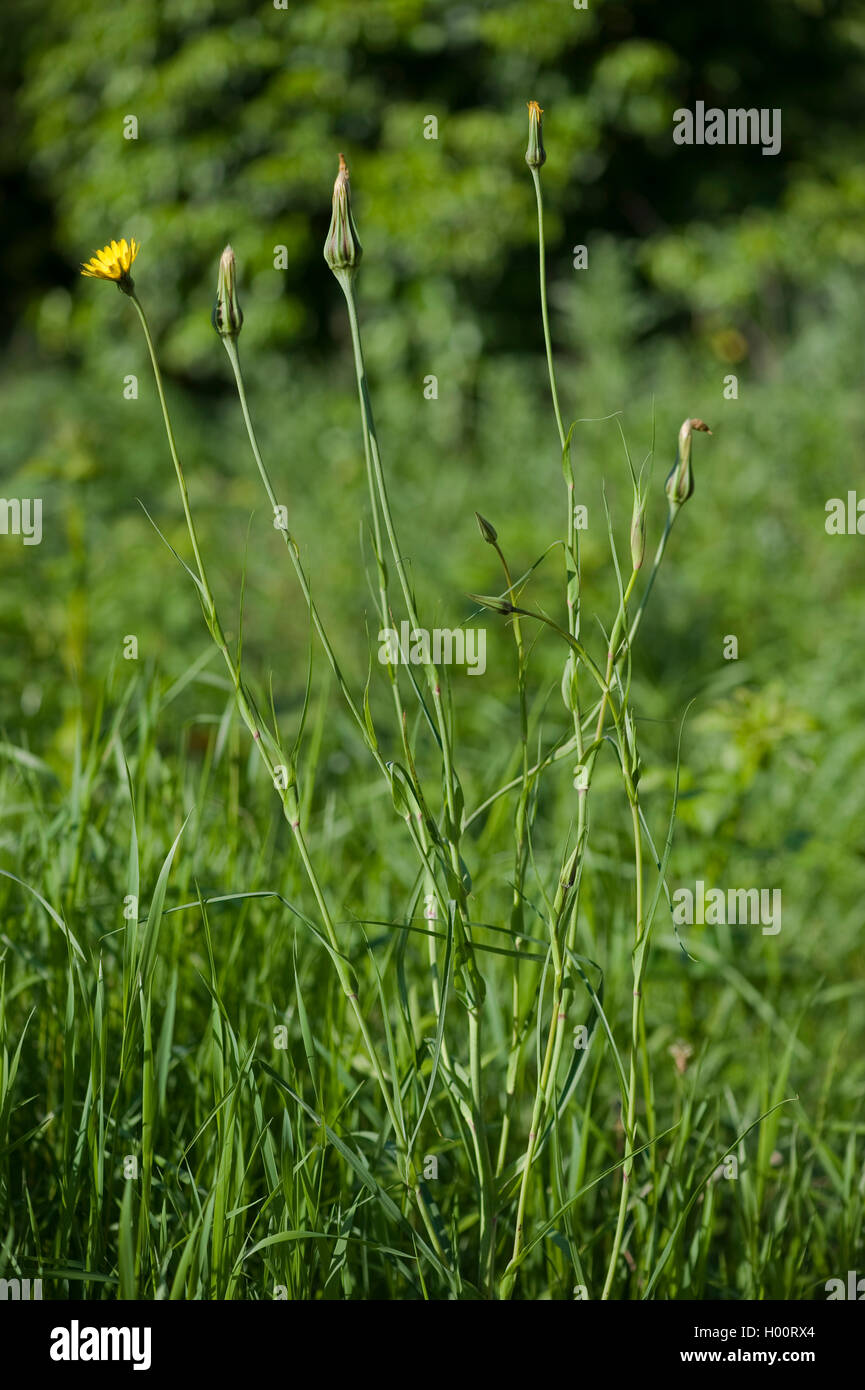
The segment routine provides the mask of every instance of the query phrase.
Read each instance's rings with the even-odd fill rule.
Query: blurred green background
[[[143,666],[170,682],[208,650],[194,592],[140,505],[184,554],[187,542],[143,344],[131,308],[111,286],[79,278],[78,264],[113,236],[141,240],[135,280],[156,332],[194,506],[227,622],[235,634],[239,575],[247,565],[244,646],[248,671],[273,688],[287,727],[303,696],[308,623],[261,499],[222,349],[209,324],[219,252],[229,238],[238,255],[245,322],[240,346],[262,445],[336,643],[354,680],[364,678],[374,615],[367,582],[366,489],[344,302],[321,257],[338,151],[346,153],[365,258],[358,285],[373,395],[401,535],[429,626],[459,624],[473,611],[465,593],[500,586],[472,510],[492,519],[518,573],[562,531],[564,498],[537,311],[535,200],[524,160],[527,98],[545,107],[545,190],[553,324],[564,413],[577,420],[578,497],[590,510],[584,545],[587,613],[613,604],[602,489],[625,548],[631,500],[616,412],[638,462],[658,440],[649,546],[665,517],[662,485],[683,416],[702,415],[715,432],[696,446],[697,490],[677,528],[647,622],[636,677],[658,758],[668,758],[685,701],[698,696],[685,753],[683,817],[707,880],[735,855],[738,881],[782,884],[786,931],[809,932],[810,965],[836,961],[837,925],[858,926],[865,879],[861,643],[862,539],[825,534],[825,501],[858,486],[860,470],[865,171],[859,152],[865,55],[865,10],[853,0],[735,0],[708,13],[686,4],[481,0],[319,0],[282,9],[245,0],[69,0],[61,6],[18,0],[3,18],[3,294],[0,452],[4,495],[43,498],[42,545],[0,537],[0,720],[6,739],[60,767],[70,758],[75,709],[90,706],[133,633]],[[701,99],[711,106],[781,108],[783,145],[777,158],[752,147],[681,148],[672,142],[672,111]],[[467,705],[460,731],[482,787],[491,726],[516,719],[510,634],[491,621],[483,697]],[[562,653],[544,640],[534,655],[533,678],[556,694]],[[561,604],[560,563],[549,558],[531,590],[538,603]],[[325,766],[338,790],[345,765],[336,724]],[[722,660],[725,635],[738,636],[739,662]],[[573,246],[586,245],[588,269],[573,269]],[[138,400],[123,399],[127,375],[138,376]],[[427,375],[438,377],[438,399],[423,398]],[[738,377],[738,399],[723,395],[729,374]],[[844,939],[861,966],[858,935]]]

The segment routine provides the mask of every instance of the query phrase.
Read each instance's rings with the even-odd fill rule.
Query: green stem
[[[616,1229],[606,1277],[601,1297],[604,1301],[609,1298],[619,1256],[628,1206],[633,1168],[633,1151],[636,1146],[635,1139],[637,1075],[637,1061],[640,1044],[642,1009],[642,987],[645,953],[642,949],[645,926],[643,912],[643,888],[642,837],[639,816],[639,806],[636,796],[632,794],[631,805],[634,838],[636,881],[636,913],[630,1059],[627,1116],[624,1123],[626,1152]]]
[[[341,952],[333,920],[301,830],[295,787],[291,781],[283,788],[274,763],[264,743],[260,723],[243,686],[239,669],[231,654],[219,619],[215,601],[208,579],[189,503],[188,491],[167,406],[161,373],[147,319],[136,295],[130,294],[140,320],[149,353],[170,451],[177,478],[188,532],[198,574],[200,598],[211,635],[222,654],[234,687],[236,705],[250,732],[273,785],[279,793],[284,815],[292,830],[301,860],[319,909],[340,985],[351,1006],[385,1103],[392,1127],[405,1155],[407,1183],[415,1189],[426,1228],[439,1258],[445,1258],[431,1218],[426,1208],[407,1148],[406,1138],[352,981]]]
[[[638,630],[661,563],[663,558],[675,518],[676,512],[668,511],[665,527],[659,543],[646,587],[629,633],[628,645],[630,649]]]
[[[561,1017],[565,976],[564,961],[559,939],[562,921],[570,918],[573,901],[571,893],[577,873],[577,866],[584,851],[583,835],[579,831],[577,841],[561,872],[551,915],[550,932],[554,974],[553,987],[553,1000],[546,1046],[537,1084],[519,1191],[513,1251],[503,1277],[500,1292],[503,1299],[510,1298],[522,1254],[527,1198],[532,1167],[537,1143],[552,1094],[559,1053],[557,1042],[562,1030]],[[585,792],[580,791],[581,826],[584,830]]]
[[[484,1092],[481,1059],[481,1008],[486,988],[475,958],[468,922],[468,913],[459,846],[462,812],[457,803],[451,732],[444,708],[438,670],[430,660],[425,665],[427,680],[431,690],[441,751],[447,815],[445,829],[448,844],[452,882],[456,890],[455,941],[458,962],[465,976],[469,1019],[470,1075],[472,1091],[473,1120],[481,1209],[480,1244],[481,1278],[486,1287],[491,1288],[494,1251],[493,1170],[484,1115]],[[395,529],[383,470],[367,380],[351,272],[335,272],[347,304],[364,437],[381,515],[409,618],[414,629],[421,627]]]
[[[639,571],[634,570],[623,595],[611,635],[608,650],[605,678],[605,689],[602,695],[595,734],[595,745],[600,739],[603,731],[604,719],[610,686],[617,657],[618,643],[626,621],[626,608],[638,576]]]
[[[514,883],[510,926],[513,933],[514,948],[518,951],[524,923],[523,891],[527,858],[526,827],[528,797],[530,788],[528,758],[528,715],[526,693],[526,658],[519,616],[515,614],[512,623],[517,655],[517,670],[520,716],[520,738],[522,765],[521,789],[514,820]],[[511,1002],[511,1036],[506,1069],[505,1101],[495,1171],[496,1179],[500,1176],[506,1161],[512,1110],[515,1096],[523,1029],[520,1014],[520,960],[515,957],[512,963]],[[493,546],[500,560],[505,576],[510,601],[515,604],[516,594],[507,559],[495,540]]]
[[[565,451],[566,437],[558,397],[553,358],[547,299],[546,266],[542,195],[538,170],[532,167],[531,171],[535,187],[538,221],[539,272],[541,307],[547,362],[553,406],[562,450]]]
[[[507,1300],[512,1292],[522,1254],[527,1194],[536,1145],[543,1121],[554,1099],[555,1082],[566,1025],[570,996],[564,964],[575,939],[578,902],[578,891],[571,896],[571,890],[581,879],[577,868],[584,852],[587,827],[587,803],[592,774],[595,766],[608,698],[615,646],[625,621],[626,605],[636,579],[634,572],[620,604],[609,649],[606,677],[602,680],[598,671],[590,664],[602,691],[594,746],[585,764],[586,774],[585,784],[579,790],[577,842],[560,876],[550,923],[551,949],[554,971],[553,1004],[543,1064],[539,1075],[520,1187],[513,1253],[501,1283],[501,1297]],[[614,703],[610,698],[610,707],[621,742],[621,711],[618,715]],[[640,876],[638,916],[642,915],[642,885]],[[559,936],[563,920],[566,924],[562,945]]]
[[[580,560],[574,510],[574,478],[570,460],[570,444],[566,435],[558,397],[548,305],[543,205],[539,169],[532,167],[531,171],[536,195],[538,230],[539,280],[541,314],[551,396],[563,460],[567,458],[567,537],[565,554],[566,568],[566,596],[569,630],[574,637],[579,637],[580,615]],[[579,759],[583,757],[582,731],[578,687],[578,670],[574,656],[575,673],[573,718]]]
[[[375,758],[380,770],[390,784],[390,779],[385,763],[372,739],[363,716],[344,678],[335,653],[311,593],[309,582],[300,558],[298,547],[287,526],[275,525],[282,535],[315,629],[344,700],[369,749]],[[277,521],[281,518],[282,511],[260,451],[249,410],[237,347],[233,339],[223,336],[223,343],[232,366],[243,416],[252,452],[267,496]]]
[[[339,663],[316,604],[313,599],[309,582],[301,561],[298,546],[286,525],[275,528],[280,530],[314,626],[347,707],[389,789],[393,787],[391,775],[363,715],[344,678]],[[224,336],[223,342],[231,363],[251,449],[271,507],[281,517],[282,509],[278,503],[271,479],[261,454],[248,405],[236,341]],[[406,817],[409,833],[425,869],[429,869],[430,853],[423,827],[415,825],[411,817]],[[398,689],[394,683],[394,694],[400,728],[404,730],[404,721]],[[439,908],[446,913],[446,900],[433,882],[433,889],[437,895]],[[383,611],[387,615],[387,603],[385,597]],[[409,761],[409,774],[412,769]]]
[[[279,526],[315,628],[348,708],[390,790],[391,776],[374,738],[343,677],[334,651],[312,596],[296,542],[286,527]],[[248,405],[236,341],[224,336],[223,341],[232,366],[251,449],[271,506],[281,519],[282,511],[261,454]],[[447,901],[434,874],[431,851],[423,820],[417,823],[410,814],[405,819],[411,839],[421,861],[427,881],[443,917],[447,917]],[[420,791],[413,765],[395,672],[389,667],[398,722],[402,734],[407,770],[420,799]],[[443,1000],[439,981],[435,936],[431,932],[428,937],[433,999],[436,1016],[440,1016]],[[379,564],[379,593],[384,625],[388,625],[388,609],[383,567]],[[458,1096],[459,1109],[470,1135],[476,1132],[472,1109]],[[452,1078],[453,1072],[447,1041],[443,1037],[440,1063]],[[382,554],[377,509],[375,519],[378,553]],[[369,460],[369,446],[364,436],[365,451]],[[369,479],[372,488],[373,478],[369,461]],[[375,492],[371,498],[375,506]]]

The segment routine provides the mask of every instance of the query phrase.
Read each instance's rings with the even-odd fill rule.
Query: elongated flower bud
[[[542,134],[542,109],[536,101],[530,101],[528,105],[529,115],[529,130],[528,145],[525,158],[530,168],[539,168],[545,163],[546,155],[543,145]]]
[[[630,537],[630,545],[633,571],[637,571],[641,568],[645,554],[646,540],[646,498],[640,495],[640,491],[635,488]]]
[[[355,273],[362,257],[362,248],[354,221],[351,208],[349,171],[341,152],[339,158],[339,171],[334,184],[331,222],[324,248],[324,257],[331,270],[337,275],[341,272]]]
[[[476,510],[475,514],[482,537],[488,544],[495,544],[497,540],[497,532],[493,525]]]
[[[691,435],[693,430],[710,433],[710,428],[699,418],[688,418],[683,423],[679,432],[677,459],[666,480],[665,489],[671,514],[675,515],[681,505],[690,498],[694,490],[694,482],[691,464]]]
[[[232,247],[228,244],[221,255],[219,266],[217,295],[212,314],[212,322],[215,330],[222,338],[235,338],[240,331],[243,321],[243,315],[236,295],[236,260]]]

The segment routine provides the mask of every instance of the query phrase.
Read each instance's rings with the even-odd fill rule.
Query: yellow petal
[[[124,238],[118,241],[114,239],[107,245],[97,251],[86,264],[82,264],[81,273],[93,278],[101,278],[116,282],[121,280],[127,273],[139,250],[138,244],[133,238],[129,242]]]

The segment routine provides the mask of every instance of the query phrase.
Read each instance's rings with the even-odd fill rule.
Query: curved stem
[[[553,358],[547,299],[546,266],[542,195],[538,169],[531,168],[536,196],[538,222],[539,272],[541,307],[547,362],[553,406],[562,450],[566,444],[566,436],[559,404]]]
[[[211,635],[222,654],[232,681],[237,707],[249,729],[272,783],[279,793],[284,815],[292,830],[301,860],[320,912],[333,963],[343,992],[349,1001],[384,1101],[392,1127],[405,1156],[407,1184],[414,1188],[425,1226],[438,1256],[443,1259],[444,1255],[431,1216],[427,1210],[407,1147],[406,1135],[396,1108],[339,944],[332,915],[310,856],[300,824],[295,785],[289,778],[284,786],[264,741],[260,722],[243,685],[239,668],[228,647],[206,571],[189,502],[188,492],[166,401],[160,368],[146,316],[137,296],[131,294],[144,334],[149,353],[169,447],[178,482],[186,524],[198,574],[199,592]]]
[[[574,478],[570,455],[570,438],[566,435],[558,397],[549,315],[547,287],[543,205],[539,170],[532,166],[531,171],[536,195],[538,236],[540,305],[551,396],[563,460],[566,467],[567,539],[565,549],[566,579],[566,597],[569,631],[574,638],[579,637],[580,619],[580,568],[579,551],[575,519]],[[582,762],[583,751],[577,665],[574,661],[573,710],[574,727],[579,758]]]
[[[453,759],[452,735],[444,707],[439,674],[433,661],[426,661],[425,670],[432,697],[443,767],[443,779],[447,814],[445,828],[453,884],[456,892],[455,931],[456,958],[466,982],[474,1141],[480,1193],[480,1258],[482,1283],[491,1288],[494,1256],[494,1194],[493,1171],[485,1122],[481,1035],[481,1016],[485,985],[476,961],[468,923],[468,914],[459,844],[462,827],[462,809],[457,803],[457,785]],[[351,272],[337,270],[336,277],[346,299],[367,458],[375,482],[374,513],[380,511],[407,612],[414,630],[421,627],[394,525],[378,443],[367,379]]]

